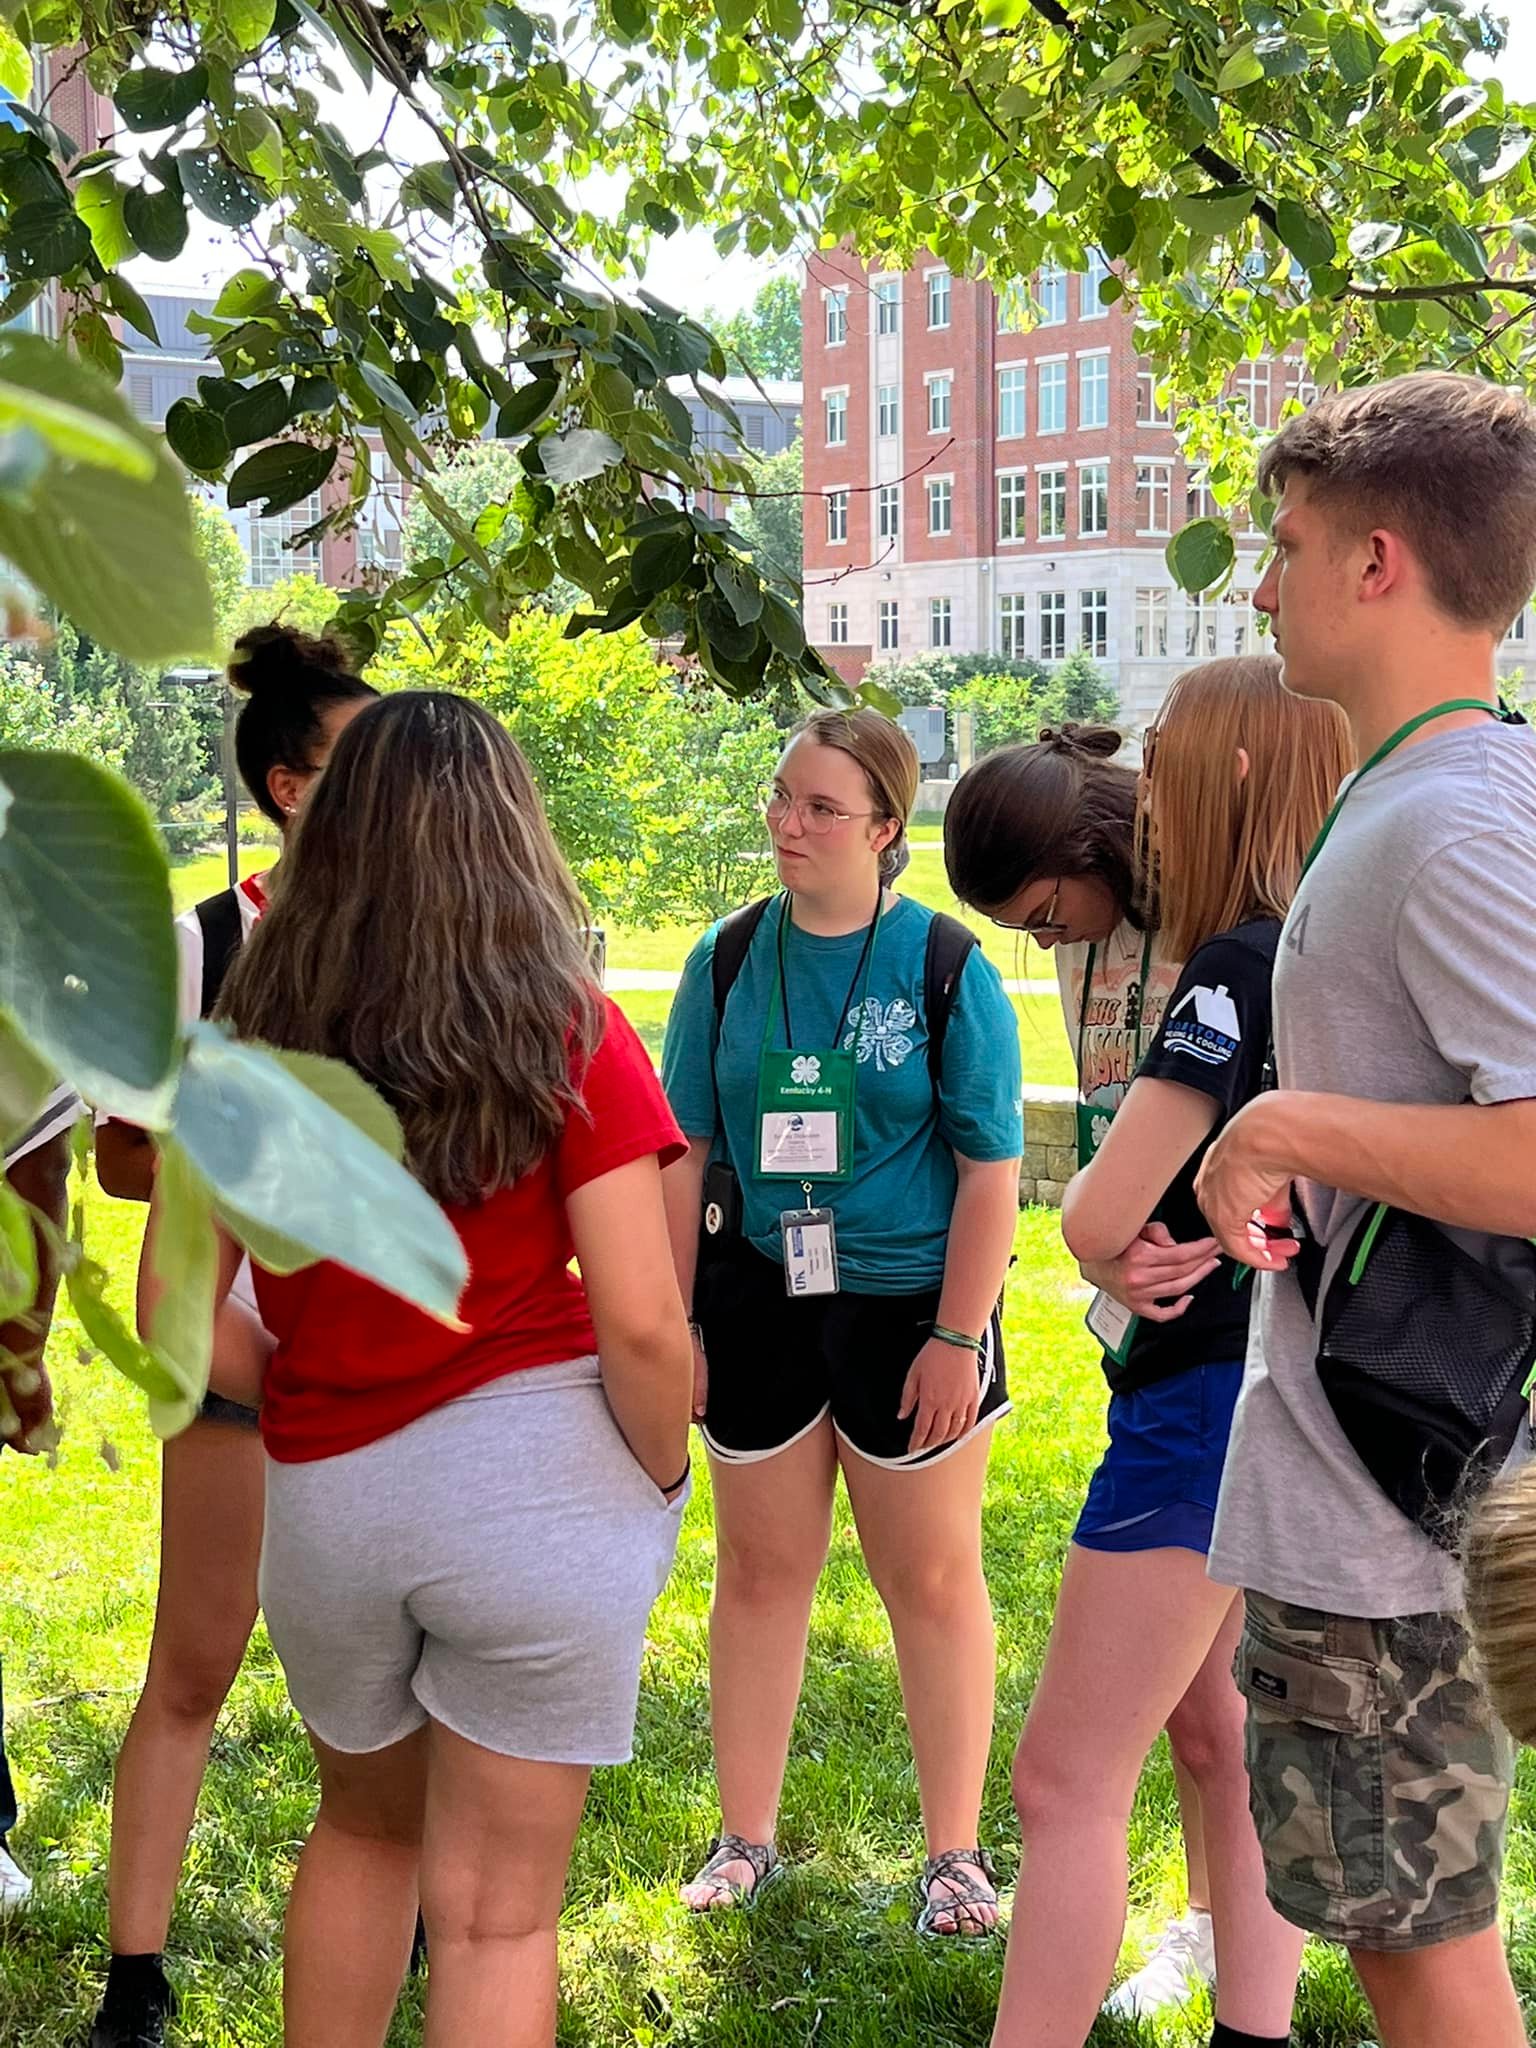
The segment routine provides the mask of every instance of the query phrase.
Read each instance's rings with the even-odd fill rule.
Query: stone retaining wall
[[[1020,1198],[1022,1206],[1034,1203],[1059,1208],[1068,1182],[1076,1170],[1076,1092],[1069,1088],[1026,1087],[1024,1095],[1024,1153],[1021,1167]]]

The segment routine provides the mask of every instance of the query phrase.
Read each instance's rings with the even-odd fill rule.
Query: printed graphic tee
[[[1141,985],[1146,936],[1125,921],[1093,949],[1086,944],[1059,945],[1053,950],[1066,1025],[1078,1071],[1080,1099],[1113,1112],[1123,1100],[1136,1069],[1138,1053],[1150,1048],[1178,978],[1180,968],[1160,951],[1160,942],[1154,934],[1145,988]],[[1084,1014],[1084,985],[1091,951],[1094,959],[1086,1018]]]

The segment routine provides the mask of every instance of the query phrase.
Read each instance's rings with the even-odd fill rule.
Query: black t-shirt
[[[1174,1178],[1152,1215],[1179,1243],[1210,1235],[1209,1227],[1195,1199],[1194,1182],[1206,1152],[1226,1122],[1260,1092],[1271,1036],[1272,979],[1280,921],[1261,918],[1200,945],[1183,968],[1156,1035],[1135,1075],[1180,1083],[1215,1099],[1220,1112],[1209,1136]],[[1112,1389],[1126,1393],[1200,1365],[1244,1359],[1253,1289],[1251,1271],[1226,1258],[1218,1270],[1198,1285],[1186,1313],[1169,1324],[1141,1320],[1124,1364],[1104,1358]]]

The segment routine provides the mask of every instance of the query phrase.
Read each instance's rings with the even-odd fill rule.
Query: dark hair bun
[[[1082,725],[1068,721],[1059,727],[1043,727],[1039,733],[1039,743],[1053,746],[1065,753],[1108,759],[1119,751],[1124,742],[1124,735],[1115,728],[1101,725]]]
[[[335,633],[314,636],[276,620],[268,624],[251,628],[238,639],[228,673],[233,687],[249,696],[283,694],[310,696],[320,686],[357,681],[348,649]]]

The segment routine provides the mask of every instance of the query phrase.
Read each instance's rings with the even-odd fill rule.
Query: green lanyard
[[[1405,722],[1384,741],[1346,784],[1336,799],[1306,857],[1299,880],[1304,879],[1321,853],[1348,798],[1360,781],[1422,727],[1433,721],[1460,711],[1479,711],[1497,719],[1502,715],[1497,708],[1480,699],[1461,698],[1445,701],[1426,710]]]

